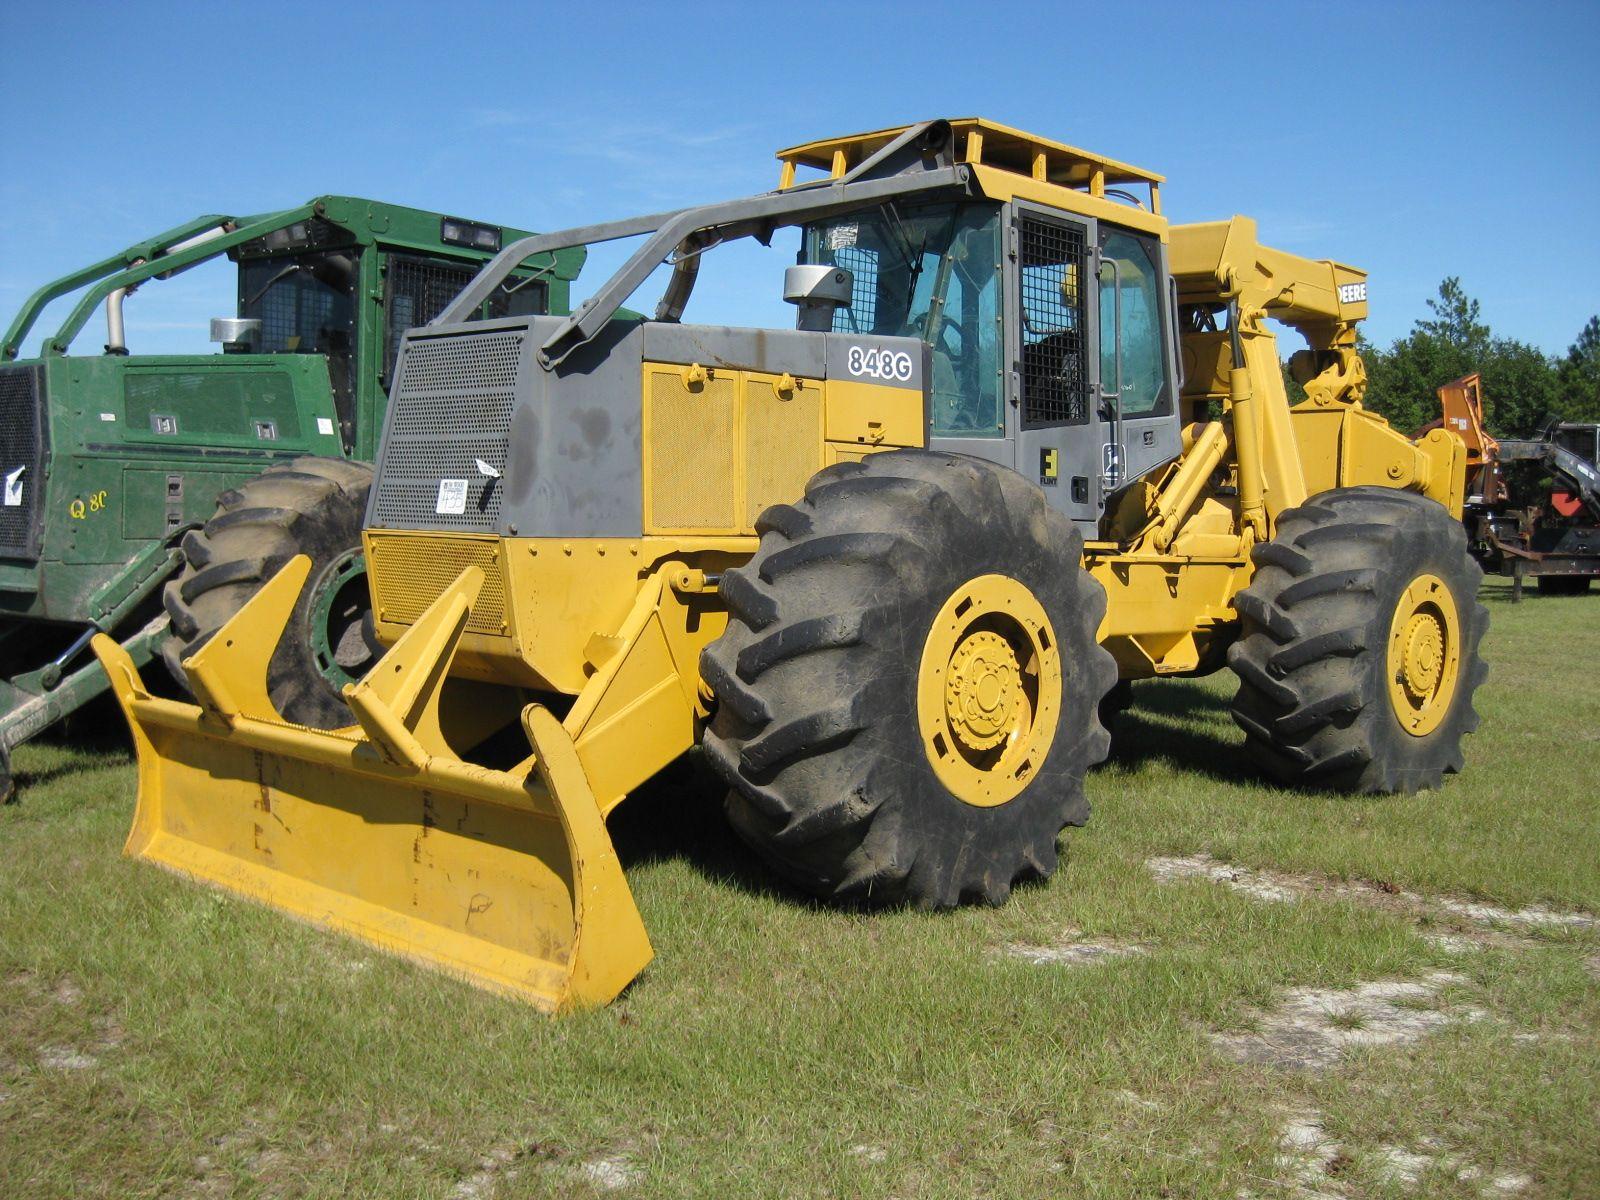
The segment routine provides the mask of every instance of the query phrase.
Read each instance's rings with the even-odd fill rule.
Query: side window
[[[1025,214],[1019,218],[1019,311],[1021,315],[1021,408],[1023,429],[1085,423],[1089,416],[1084,289],[1086,242],[1084,227]]]
[[[1170,412],[1170,393],[1163,342],[1162,288],[1153,244],[1149,239],[1114,230],[1104,230],[1101,240],[1102,259],[1116,261],[1117,274],[1106,268],[1100,274],[1100,318],[1101,386],[1109,392],[1118,381],[1117,316],[1120,307],[1120,357],[1121,407],[1124,418],[1154,417]]]
[[[243,260],[239,267],[240,315],[263,322],[256,349],[263,353],[298,353],[349,356],[353,347],[354,315],[352,255],[331,253]]]

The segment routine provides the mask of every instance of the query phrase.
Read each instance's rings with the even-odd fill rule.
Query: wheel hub
[[[1444,632],[1437,613],[1427,611],[1414,613],[1409,620],[1404,636],[1404,651],[1401,671],[1402,681],[1409,695],[1416,701],[1426,700],[1437,689],[1443,660]]]
[[[1459,676],[1460,650],[1460,622],[1454,598],[1441,579],[1427,574],[1416,577],[1400,596],[1391,626],[1387,657],[1391,706],[1402,728],[1414,736],[1423,737],[1437,728],[1452,705]]]
[[[923,651],[918,682],[919,730],[929,759],[942,783],[962,802],[982,807],[1000,806],[1016,796],[1036,774],[1051,746],[1062,703],[1062,667],[1053,629],[1040,602],[1023,584],[1004,575],[986,575],[968,581],[950,596],[932,623]]]
[[[1022,667],[1011,644],[997,633],[978,629],[962,639],[952,656],[946,682],[946,708],[951,727],[963,745],[974,750],[988,750],[1005,740],[1019,716],[1018,695]]]

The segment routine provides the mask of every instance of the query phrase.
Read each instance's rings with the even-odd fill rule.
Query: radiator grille
[[[650,431],[646,447],[651,527],[663,531],[733,531],[739,519],[735,509],[735,421],[736,379],[725,374],[690,388],[676,369],[652,373],[650,385]]]
[[[787,399],[776,394],[770,381],[756,379],[746,384],[745,430],[746,528],[751,530],[759,513],[773,504],[796,502],[804,493],[805,484],[822,466],[823,415],[821,388],[798,383]]]
[[[484,582],[467,621],[467,631],[500,636],[508,633],[504,577],[497,540],[416,536],[386,537],[375,535],[369,538],[369,571],[381,620],[411,625],[468,566],[478,566],[484,573]]]
[[[43,442],[42,369],[34,366],[0,367],[0,480],[5,484],[5,503],[0,504],[0,556],[31,559],[38,557],[38,530],[36,517],[42,482]]]
[[[525,334],[521,329],[414,341],[407,344],[393,398],[382,467],[377,481],[373,523],[389,527],[491,532],[496,529],[502,497],[501,480],[482,474],[475,459],[504,472],[518,370]],[[465,512],[439,512],[442,480],[466,481]]]
[[[1022,315],[1021,407],[1024,428],[1082,423],[1088,420],[1088,382],[1085,337],[1085,239],[1083,227],[1024,216],[1020,221],[1020,308]]]

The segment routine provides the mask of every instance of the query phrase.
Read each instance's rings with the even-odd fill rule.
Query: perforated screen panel
[[[648,482],[648,526],[654,531],[698,531],[733,532],[738,528],[735,501],[737,454],[735,442],[737,392],[734,374],[722,374],[692,387],[685,383],[678,368],[652,372],[649,383],[648,435],[645,444],[645,466]]]
[[[515,329],[412,341],[405,350],[393,396],[382,467],[377,479],[373,522],[386,527],[491,532],[496,530],[503,492],[502,481],[479,470],[476,459],[498,473],[505,469],[510,424],[525,331]]]
[[[744,468],[746,492],[744,528],[753,531],[757,516],[771,505],[794,502],[803,496],[808,479],[823,467],[824,416],[821,386],[800,382],[781,394],[768,379],[751,379],[745,386],[744,429]]]
[[[1086,240],[1083,227],[1024,215],[1020,220],[1020,309],[1022,316],[1021,408],[1024,428],[1084,423],[1089,413],[1085,302]]]
[[[372,556],[369,573],[376,591],[376,603],[383,620],[412,625],[468,565],[482,569],[484,580],[467,621],[467,630],[488,635],[503,635],[508,631],[504,575],[498,542],[408,535],[374,536],[369,540]]]
[[[31,366],[0,367],[0,485],[5,490],[0,510],[0,556],[33,559],[38,553],[37,503],[41,479],[43,442],[42,369]]]

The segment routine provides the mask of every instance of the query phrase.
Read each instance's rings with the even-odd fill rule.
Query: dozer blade
[[[355,724],[324,733],[284,722],[267,697],[266,669],[310,568],[303,555],[287,565],[186,664],[197,705],[152,697],[127,653],[106,636],[93,642],[132,730],[139,770],[138,807],[125,852],[526,1001],[548,1012],[604,1004],[616,996],[653,957],[650,944],[571,738],[551,712],[531,704],[520,715],[533,755],[508,772],[462,762],[439,732],[439,695],[483,575],[467,568],[359,683],[344,689]]]

